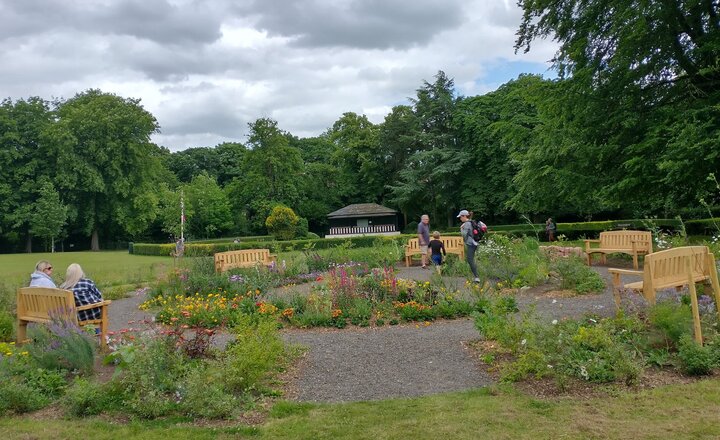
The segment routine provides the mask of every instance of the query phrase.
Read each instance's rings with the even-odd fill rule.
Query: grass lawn
[[[538,400],[518,393],[510,387],[499,389],[483,389],[418,398],[344,404],[325,404],[321,405],[281,402],[274,407],[268,420],[259,427],[232,426],[222,423],[215,427],[192,427],[168,421],[113,423],[100,419],[63,419],[43,420],[32,416],[0,419],[0,432],[6,433],[5,438],[57,439],[62,438],[129,439],[182,438],[341,439],[409,439],[428,438],[469,439],[605,439],[609,438],[656,439],[720,439],[720,425],[717,411],[720,406],[720,379],[709,379],[686,385],[676,385],[635,393],[621,393],[617,396],[597,398],[561,398]]]
[[[53,277],[58,285],[64,278],[67,267],[72,263],[80,264],[88,277],[94,280],[104,294],[108,291],[108,299],[113,299],[113,291],[131,290],[135,287],[154,280],[174,264],[173,258],[167,257],[130,255],[127,251],[113,251],[109,252],[72,252],[17,254],[0,254],[0,288],[4,296],[15,296],[15,291],[18,287],[27,286],[30,275],[33,271],[36,263],[40,260],[48,260],[54,267]]]

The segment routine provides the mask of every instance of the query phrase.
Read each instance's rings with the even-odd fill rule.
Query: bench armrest
[[[109,300],[105,300],[100,302],[82,306],[76,307],[76,311],[87,310],[94,309],[99,307],[103,307],[109,305],[113,301]]]
[[[586,243],[600,243],[600,240],[598,239],[584,239],[583,241]]]
[[[611,268],[607,271],[612,274],[625,275],[631,275],[642,276],[644,272],[642,271],[637,270],[621,269],[617,269]]]

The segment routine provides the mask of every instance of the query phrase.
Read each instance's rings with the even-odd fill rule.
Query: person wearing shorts
[[[422,269],[427,269],[427,259],[428,247],[430,239],[429,219],[429,215],[422,215],[421,221],[418,225],[418,243],[421,254]]]
[[[433,239],[429,241],[429,246],[431,253],[430,259],[434,265],[438,274],[441,272],[441,266],[443,258],[446,254],[445,248],[443,242],[439,239],[441,234],[437,231],[433,231]]]

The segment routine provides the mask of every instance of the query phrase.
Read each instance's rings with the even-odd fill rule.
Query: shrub
[[[690,307],[684,304],[675,303],[670,301],[665,301],[658,303],[649,309],[649,321],[653,326],[661,331],[666,340],[674,346],[677,346],[682,336],[692,333],[693,318]]]
[[[552,262],[551,267],[553,270],[557,271],[561,281],[561,288],[574,290],[578,293],[583,294],[603,291],[606,286],[605,282],[598,273],[589,268],[579,257],[569,257],[567,258],[557,258]]]
[[[689,334],[681,336],[679,341],[678,354],[681,364],[681,369],[686,373],[692,375],[709,375],[713,368],[717,367],[719,362],[714,353],[711,347],[706,346],[702,346],[695,341]]]
[[[108,398],[103,386],[99,383],[82,378],[77,378],[68,389],[63,400],[64,405],[68,414],[77,417],[82,417],[100,414],[106,409]]]
[[[85,331],[67,317],[67,312],[50,313],[51,322],[46,325],[32,324],[28,326],[28,337],[33,342],[27,345],[27,350],[34,361],[42,368],[53,370],[62,370],[77,371],[82,374],[91,374],[94,364],[95,343]]]
[[[292,240],[296,235],[298,228],[299,218],[291,208],[279,205],[273,208],[270,214],[265,221],[265,225],[270,233],[275,236],[277,240]]]
[[[26,384],[41,394],[50,398],[56,398],[63,394],[67,384],[64,371],[57,371],[40,368],[29,368],[22,373]]]
[[[196,418],[221,419],[231,416],[236,405],[234,396],[225,392],[218,378],[220,373],[213,373],[210,367],[203,368],[199,367],[191,370],[184,379],[180,386],[180,390],[177,395],[179,400],[180,409],[182,413],[188,416]]]
[[[16,378],[7,379],[3,378],[0,382],[0,414],[5,414],[10,412],[18,414],[34,411],[46,406],[49,402],[48,398]]]
[[[8,312],[0,310],[0,342],[12,341],[14,338],[14,320],[12,315]]]
[[[360,326],[365,326],[369,325],[369,321],[372,315],[372,305],[369,301],[362,298],[355,298],[352,303],[348,311],[348,315],[352,324]]]
[[[223,361],[224,381],[229,390],[243,392],[257,387],[263,379],[267,377],[271,371],[275,370],[285,352],[284,344],[278,334],[276,321],[267,319],[261,319],[254,325],[249,318],[243,319],[233,328],[233,332],[236,336],[236,340],[227,347]]]

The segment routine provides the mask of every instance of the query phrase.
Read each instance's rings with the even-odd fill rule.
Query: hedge
[[[564,235],[569,239],[575,239],[585,237],[591,238],[596,237],[603,231],[628,229],[646,230],[649,223],[663,230],[670,231],[675,231],[681,228],[682,221],[675,219],[629,219],[627,220],[621,220],[567,223],[557,223],[557,228],[556,235]],[[543,238],[545,234],[545,224],[521,224],[519,225],[488,225],[489,231],[514,236],[520,236],[524,235],[533,236],[538,235]]]
[[[415,235],[398,235],[394,236],[364,236],[343,238],[323,239],[325,238],[282,241],[245,241],[237,243],[185,243],[185,256],[210,256],[218,252],[247,249],[268,249],[272,252],[284,252],[294,250],[302,250],[311,248],[318,249],[325,249],[340,246],[350,242],[352,247],[370,247],[377,241],[385,243],[395,242],[402,246]],[[170,256],[175,249],[175,244],[145,244],[135,243],[132,248],[132,254],[140,255]]]

